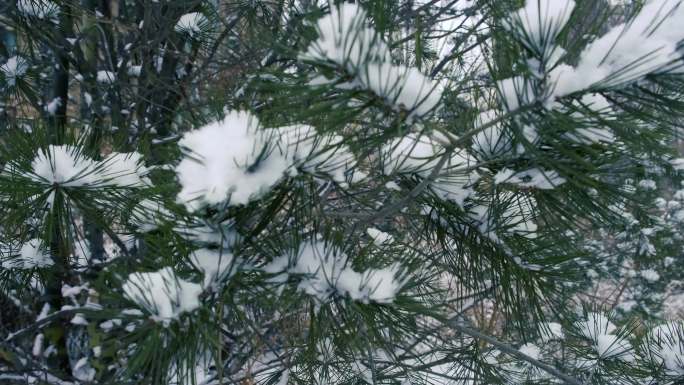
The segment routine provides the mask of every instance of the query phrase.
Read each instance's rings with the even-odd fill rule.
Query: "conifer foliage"
[[[674,146],[684,114],[684,4],[679,0],[605,2],[590,0],[278,0],[274,1],[160,0],[8,0],[0,7],[0,384],[281,384],[677,384],[684,380],[684,323],[661,309],[680,277],[684,191],[679,186],[684,163]],[[588,292],[611,283],[620,291],[614,303],[596,300]]]

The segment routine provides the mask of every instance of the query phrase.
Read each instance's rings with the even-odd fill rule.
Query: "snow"
[[[34,17],[40,19],[56,18],[59,15],[60,9],[57,4],[49,0],[17,0],[17,11],[27,17]]]
[[[657,185],[655,180],[650,179],[645,179],[640,181],[639,180],[638,187],[644,190],[649,190],[653,191],[657,189]]]
[[[428,78],[416,68],[393,64],[391,60],[390,49],[377,32],[368,26],[366,13],[358,4],[344,3],[336,7],[331,7],[331,12],[318,20],[316,27],[318,38],[309,45],[305,53],[300,54],[300,59],[335,64],[341,67],[355,78],[351,82],[338,85],[342,89],[360,87],[373,92],[396,110],[408,110],[406,118],[410,121],[423,116],[436,109],[440,102],[444,86],[441,82]]]
[[[116,326],[120,326],[122,322],[120,319],[111,319],[100,323],[99,327],[106,332],[108,332]]]
[[[0,67],[0,71],[3,75],[5,81],[9,87],[17,86],[16,85],[17,80],[23,76],[26,72],[28,68],[28,63],[24,58],[17,56],[12,56]]]
[[[502,211],[497,215],[493,215],[492,206],[485,204],[479,204],[473,205],[468,208],[468,214],[481,233],[496,242],[500,242],[500,238],[496,235],[496,231],[502,230],[510,234],[513,234],[532,239],[536,238],[536,232],[538,227],[534,220],[536,202],[533,197],[522,195],[517,195],[509,191],[505,191],[497,197],[498,202],[501,206],[497,209]]]
[[[77,379],[84,382],[92,382],[96,376],[96,372],[94,368],[90,364],[87,357],[81,357],[73,366],[72,371],[72,375]]]
[[[366,26],[367,19],[366,12],[356,4],[344,3],[336,7],[331,7],[330,13],[317,20],[316,28],[318,35],[318,39],[311,43],[305,52],[299,57],[306,60],[323,61],[331,61],[355,74],[366,63],[370,61],[388,62],[391,60],[389,47],[372,28]]]
[[[630,362],[634,360],[634,356],[631,354],[632,348],[630,344],[624,337],[607,334],[600,334],[595,337],[594,348],[601,358],[618,358],[622,360]]]
[[[528,343],[523,345],[519,348],[519,351],[527,356],[536,360],[538,360],[540,356],[540,348],[536,345],[532,343]]]
[[[56,184],[64,186],[69,186],[93,184],[95,181],[91,172],[95,167],[95,161],[85,157],[78,153],[76,147],[66,146],[58,146],[50,145],[46,151],[41,151],[37,154],[32,163],[32,168],[35,175],[32,179],[38,182],[42,182],[49,185]]]
[[[390,175],[397,173],[415,173],[423,177],[427,177],[439,162],[439,157],[444,151],[444,147],[439,143],[427,136],[411,133],[403,137],[395,139],[389,143],[384,147],[383,154],[385,154],[384,167],[385,174]]]
[[[421,117],[436,109],[439,105],[444,88],[444,85],[425,76],[416,68],[397,65],[387,62],[369,62],[360,73],[358,80],[363,88],[373,91],[377,95],[385,99],[387,103],[396,109],[410,111],[407,117],[409,121],[416,117]]]
[[[497,88],[500,94],[504,107],[509,111],[514,111],[524,106],[530,105],[535,99],[535,93],[530,81],[521,76],[518,76],[510,78],[504,79],[497,82]]]
[[[142,187],[149,186],[151,183],[147,177],[149,171],[144,165],[144,161],[142,155],[136,152],[124,153],[113,152],[98,163],[99,171],[98,169],[99,184],[115,185],[121,187]]]
[[[60,97],[56,97],[45,106],[45,111],[50,115],[55,115],[58,109],[62,104],[62,100]]]
[[[344,183],[351,168],[355,163],[354,156],[343,142],[343,137],[336,135],[317,135],[313,127],[301,125],[269,129],[261,128],[257,118],[246,112],[230,111],[223,120],[212,123],[185,134],[178,144],[186,150],[186,155],[175,168],[176,173],[182,188],[176,199],[192,212],[204,206],[228,201],[230,205],[241,205],[257,199],[266,192],[284,176],[296,174],[295,167],[299,167],[301,171],[328,174],[338,183]]]
[[[590,127],[592,128],[578,128],[573,132],[569,132],[563,135],[565,137],[577,143],[582,144],[610,143],[615,142],[616,138],[614,133],[608,128]]]
[[[81,286],[80,285],[72,286],[67,284],[63,284],[61,290],[61,295],[66,298],[69,297],[73,297],[78,295],[83,291],[87,291],[88,289],[88,284],[86,283],[85,285]]]
[[[92,100],[92,95],[89,93],[84,91],[83,94],[83,98],[86,105],[86,106],[90,107],[92,104],[93,98]]]
[[[139,317],[144,315],[144,313],[138,309],[131,308],[127,308],[127,309],[122,310],[120,314],[124,316],[130,316]]]
[[[257,199],[271,188],[287,171],[289,164],[284,156],[273,150],[270,145],[273,140],[272,132],[259,131],[259,120],[247,112],[229,111],[223,120],[211,123],[198,129],[184,134],[178,145],[186,150],[186,155],[176,167],[175,171],[182,188],[177,197],[178,202],[184,204],[188,210],[195,211],[206,205],[217,204],[228,200],[230,205],[241,205]]]
[[[290,260],[285,256],[276,259],[262,268],[263,271],[273,274],[280,272],[300,275],[299,289],[323,302],[328,300],[335,293],[342,296],[348,296],[353,300],[365,303],[391,303],[405,282],[403,279],[398,279],[402,268],[397,264],[378,269],[368,269],[362,272],[357,272],[350,267],[348,258],[343,252],[328,249],[323,242],[304,242],[291,266],[287,270],[283,269],[290,264],[285,262]],[[274,282],[285,282],[286,280],[280,279]]]
[[[604,35],[590,43],[580,54],[580,60],[576,66],[562,65],[557,67],[550,72],[549,76],[554,87],[553,94],[556,98],[598,86],[602,88],[610,88],[637,81],[648,74],[673,70],[671,63],[677,56],[677,45],[684,37],[684,31],[681,27],[681,21],[684,17],[684,7],[679,6],[679,0],[649,0],[643,7],[637,16],[625,23],[615,26]]]
[[[553,189],[567,182],[564,178],[560,177],[556,171],[545,171],[538,168],[534,168],[519,172],[516,172],[506,168],[504,168],[494,176],[494,184],[508,183],[527,188],[535,188],[545,190]]]
[[[524,42],[529,49],[541,54],[541,58],[546,58],[553,49],[555,44],[555,39],[567,23],[575,6],[574,0],[526,0],[526,5],[513,13],[507,26],[509,30],[520,32]]]
[[[645,269],[647,270],[642,270],[640,271],[640,275],[646,280],[651,283],[656,282],[660,279],[660,276],[658,272],[653,269]]]
[[[32,354],[34,357],[38,357],[42,355],[43,349],[44,337],[45,337],[43,333],[38,333],[35,337],[32,350]]]
[[[500,123],[492,123],[500,116],[498,111],[494,110],[487,110],[480,113],[476,119],[475,129],[479,129],[479,131],[473,138],[472,150],[477,154],[485,158],[497,156],[510,151],[512,147],[510,136],[505,133],[503,128]]]
[[[46,318],[49,314],[51,308],[50,304],[46,302],[43,305],[40,312],[36,318],[36,322],[38,322]]]
[[[670,160],[670,164],[671,164],[674,170],[680,171],[684,171],[684,158],[677,158]]]
[[[371,238],[376,246],[383,246],[394,242],[394,238],[389,234],[381,231],[375,228],[370,227],[365,231]]]
[[[682,324],[677,322],[670,322],[654,327],[649,333],[649,347],[653,353],[655,359],[664,365],[669,375],[679,376],[684,375],[684,335],[682,331]]]
[[[83,314],[78,313],[71,319],[70,323],[76,325],[88,326],[88,322],[85,318]]]
[[[282,154],[287,158],[289,162],[298,167],[304,172],[313,173],[321,173],[328,174],[336,183],[345,183],[347,175],[356,163],[354,155],[344,143],[344,139],[341,135],[330,134],[318,135],[314,127],[303,125],[294,125],[273,129],[273,134],[280,137],[278,144]]]
[[[202,287],[198,284],[186,281],[177,277],[172,268],[167,267],[155,272],[134,273],[129,275],[122,287],[125,296],[136,303],[140,307],[151,313],[154,320],[166,324],[171,320],[186,312],[191,312],[200,306],[199,296],[202,292]]]
[[[615,334],[617,327],[610,321],[606,315],[599,313],[589,312],[585,321],[580,321],[577,325],[580,332],[583,336],[592,341],[592,346],[600,358],[605,359],[618,359],[629,362],[634,361],[633,349],[630,343],[626,339],[627,335]]]
[[[135,207],[130,218],[130,222],[133,226],[137,227],[138,231],[145,233],[156,230],[163,221],[172,219],[173,217],[172,213],[166,208],[160,198],[156,197],[155,199],[145,199],[138,203]]]
[[[20,250],[19,257],[22,263],[23,269],[41,268],[51,266],[53,265],[53,261],[49,253],[45,249],[40,239],[32,239],[23,244]]]
[[[578,326],[582,335],[591,340],[596,340],[599,335],[610,334],[617,330],[617,327],[610,321],[606,315],[599,313],[591,312],[587,314],[587,320],[579,322]]]
[[[462,206],[464,202],[473,192],[470,186],[479,178],[476,171],[471,169],[476,162],[466,151],[461,149],[453,151],[447,155],[442,140],[436,140],[436,134],[432,137],[415,133],[411,133],[401,138],[397,138],[385,145],[382,150],[383,158],[383,166],[385,174],[390,175],[409,173],[415,174],[423,178],[428,178],[436,168],[443,156],[449,157],[431,183],[432,190],[443,199],[452,201]]]
[[[541,338],[543,342],[548,342],[554,340],[560,340],[564,339],[564,334],[562,329],[562,325],[556,322],[547,322],[546,324],[545,322],[541,331]]]
[[[193,12],[182,15],[174,27],[174,31],[181,33],[186,33],[191,37],[195,37],[201,33],[203,28],[208,22],[206,18],[202,13],[198,12]]]
[[[40,150],[36,155],[31,164],[32,172],[21,174],[38,183],[44,184],[50,187],[57,185],[64,187],[103,187],[107,186],[130,187],[142,187],[150,184],[146,176],[148,171],[142,163],[142,156],[137,153],[112,153],[101,161],[96,161],[80,153],[77,147],[66,145],[51,145],[45,150]],[[12,166],[4,168],[4,172],[14,169],[19,169],[19,166],[10,164]]]
[[[205,289],[210,287],[213,284],[219,282],[228,278],[234,274],[236,269],[236,262],[234,256],[228,252],[203,248],[195,251],[191,254],[190,259],[193,265],[197,268],[202,271],[204,276],[203,285]]]
[[[98,83],[107,84],[113,84],[116,79],[116,76],[114,72],[101,70],[102,71],[98,71],[96,75],[96,79]]]
[[[601,119],[608,120],[613,120],[616,118],[612,116],[613,110],[612,104],[602,95],[598,93],[589,93],[582,96],[578,103],[576,100],[575,103],[578,107],[581,107],[587,109],[601,116]],[[576,116],[581,115],[576,112],[572,115]]]
[[[141,75],[142,71],[142,65],[129,65],[127,70],[127,74],[132,77],[138,77]]]

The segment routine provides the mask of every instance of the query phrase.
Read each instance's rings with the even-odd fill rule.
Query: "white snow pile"
[[[510,111],[514,111],[518,109],[522,106],[530,105],[535,100],[536,96],[532,83],[524,77],[520,76],[517,76],[501,80],[496,83],[498,92],[499,92],[506,109]]]
[[[387,62],[374,62],[367,64],[366,68],[361,72],[358,80],[362,87],[371,90],[376,94],[384,98],[389,105],[393,106],[397,109],[401,109],[409,111],[408,119],[425,116],[439,105],[444,86],[439,82],[431,80],[415,68],[398,65]]]
[[[518,349],[522,354],[523,354],[536,360],[538,360],[540,356],[541,350],[538,346],[532,343],[527,343],[523,345]]]
[[[562,340],[565,338],[564,333],[562,329],[562,324],[555,322],[547,322],[543,324],[541,331],[541,338],[542,342],[547,342],[555,340]]]
[[[142,72],[142,65],[135,65],[129,64],[127,71],[128,76],[135,77],[140,77]]]
[[[317,136],[314,128],[307,126],[292,126],[270,129],[262,129],[257,118],[248,112],[230,111],[222,121],[214,122],[185,134],[178,144],[186,150],[186,155],[174,169],[182,188],[176,199],[190,210],[195,211],[206,205],[212,205],[227,201],[231,205],[242,205],[259,198],[268,191],[285,175],[294,175],[297,171],[294,166],[298,166],[304,171],[328,173],[336,181],[341,183],[354,162],[353,154],[342,143],[342,137],[334,135]]]
[[[59,15],[60,9],[57,4],[49,0],[17,0],[17,11],[25,17],[32,17],[40,19],[50,19],[55,18]]]
[[[166,324],[184,312],[191,312],[200,306],[199,296],[202,292],[202,287],[198,284],[186,281],[177,277],[172,268],[166,267],[158,271],[130,274],[122,287],[125,296],[150,313],[155,321]]]
[[[318,39],[312,42],[305,53],[300,54],[300,59],[318,61],[330,61],[344,68],[351,73],[356,73],[370,61],[388,62],[391,60],[390,49],[375,30],[367,26],[368,19],[364,10],[356,4],[344,3],[337,7],[331,7],[330,13],[319,19],[316,25],[316,29],[318,33]]]
[[[314,127],[303,125],[294,125],[274,129],[280,137],[278,147],[288,160],[305,172],[310,173],[320,173],[329,175],[337,183],[346,183],[347,175],[353,168],[356,162],[353,153],[344,143],[344,138],[339,135],[332,134],[318,135]]]
[[[62,100],[61,97],[56,97],[47,104],[44,108],[47,113],[52,116],[54,116],[57,112],[57,111],[62,104]]]
[[[379,269],[369,269],[363,272],[358,272],[352,269],[348,257],[343,253],[327,248],[323,242],[304,242],[293,261],[287,255],[277,258],[262,268],[265,272],[273,274],[281,274],[280,279],[276,278],[274,282],[285,282],[289,274],[298,275],[300,279],[298,289],[316,298],[322,302],[327,301],[334,293],[364,303],[391,303],[405,282],[405,278],[400,278],[401,268],[397,263],[388,267]]]
[[[72,370],[72,375],[80,381],[87,382],[92,382],[96,375],[96,370],[90,365],[88,357],[82,357],[73,365]]]
[[[189,258],[192,263],[198,270],[202,271],[204,276],[203,285],[205,289],[231,276],[236,272],[237,266],[237,262],[231,252],[204,248],[194,251]]]
[[[176,24],[175,23],[174,29],[176,32],[188,34],[191,38],[200,35],[202,31],[208,23],[207,19],[202,13],[198,12],[193,12],[182,15]]]
[[[617,331],[617,327],[604,315],[599,313],[589,312],[586,320],[578,322],[578,326],[579,330],[583,336],[592,341],[592,346],[601,359],[618,359],[629,362],[634,361],[633,348],[627,339],[623,336],[613,334]]]
[[[32,239],[22,245],[19,254],[19,258],[20,266],[25,269],[40,268],[51,266],[53,265],[53,261],[40,239]]]
[[[439,163],[439,159],[445,150],[443,144],[426,135],[421,135],[417,133],[410,133],[402,138],[397,138],[385,145],[383,152],[385,156],[383,165],[385,174],[390,175],[397,173],[414,173],[426,178],[432,171]]]
[[[231,205],[241,205],[258,198],[267,191],[285,174],[289,165],[284,156],[273,150],[273,133],[259,129],[259,120],[247,112],[230,111],[223,120],[217,121],[185,134],[178,144],[187,150],[187,154],[176,167],[175,171],[182,188],[177,197],[179,203],[183,203],[189,210],[194,211],[206,205],[216,204],[228,200]]]
[[[429,78],[415,68],[393,64],[391,60],[390,49],[375,30],[368,26],[368,19],[365,11],[356,4],[344,3],[337,7],[331,7],[331,12],[317,21],[316,28],[319,38],[310,44],[306,51],[300,55],[300,59],[321,62],[333,63],[345,69],[355,79],[349,84],[339,85],[343,88],[355,87],[370,90],[395,109],[403,109],[408,111],[407,120],[423,116],[435,109],[439,104],[444,87],[442,83]]]
[[[113,152],[107,156],[101,161],[98,162],[100,183],[122,187],[143,187],[147,186],[151,183],[146,175],[150,172],[144,165],[144,160],[141,154],[137,152],[123,153]]]
[[[575,6],[574,0],[527,0],[526,5],[512,14],[510,20],[506,26],[509,30],[521,32],[523,41],[528,48],[539,53],[544,57],[548,55],[554,47],[556,38],[567,23]]]
[[[670,375],[679,376],[684,375],[684,330],[681,323],[675,322],[670,322],[653,328],[649,333],[648,337],[649,347],[653,357],[658,363],[662,364]]]
[[[50,188],[55,185],[62,187],[83,187],[90,188],[113,187],[143,187],[149,184],[147,177],[148,170],[143,164],[142,156],[138,153],[112,153],[99,162],[92,159],[79,152],[77,147],[66,145],[50,145],[47,149],[38,151],[31,164],[32,172],[20,172],[21,175],[41,184],[45,184]],[[3,170],[4,174],[21,168],[16,164],[11,163]]]
[[[684,9],[679,0],[648,0],[637,16],[627,22],[614,27],[604,35],[590,43],[581,53],[579,63],[574,67],[565,64],[556,67],[549,74],[551,81],[555,86],[553,96],[560,97],[596,86],[603,88],[615,87],[639,80],[648,74],[672,71],[679,67],[679,63],[672,63],[681,59],[681,54],[677,52],[677,45],[684,37],[684,31],[681,27],[681,22],[684,18]]]
[[[681,72],[682,53],[676,48],[684,38],[684,31],[679,23],[684,17],[684,9],[679,0],[647,0],[637,15],[626,22],[612,28],[602,36],[595,39],[581,51],[577,65],[573,66],[561,62],[566,52],[555,44],[555,40],[566,25],[575,7],[574,0],[527,0],[525,6],[511,14],[505,26],[519,37],[523,44],[538,54],[536,58],[527,61],[531,71],[546,82],[543,95],[535,95],[531,81],[523,77],[515,77],[498,82],[498,88],[508,109],[514,110],[537,99],[544,101],[549,108],[561,108],[561,103],[553,103],[559,98],[579,92],[586,92],[596,88],[609,89],[638,81],[648,74],[671,72]],[[585,133],[589,141],[611,141],[610,132],[589,132]]]
[[[5,83],[10,87],[12,87],[16,85],[17,80],[21,78],[26,72],[28,68],[28,64],[26,60],[19,56],[12,56],[2,65],[0,67],[0,71],[4,78]]]
[[[366,230],[366,232],[372,240],[375,245],[381,247],[390,244],[394,242],[393,236],[376,228],[371,227]]]
[[[382,153],[384,157],[383,164],[385,174],[390,175],[409,173],[417,175],[423,178],[428,178],[434,173],[430,186],[435,193],[443,199],[453,201],[462,206],[465,200],[472,195],[473,191],[470,187],[476,182],[479,177],[474,166],[477,162],[463,149],[451,151],[448,155],[444,143],[448,140],[436,134],[430,136],[411,133],[403,137],[395,139],[384,146]],[[440,162],[444,156],[448,157],[440,169]]]
[[[660,280],[660,276],[658,272],[656,270],[652,269],[644,269],[646,270],[641,270],[640,273],[641,277],[645,279],[647,281],[652,283],[657,281]]]
[[[500,111],[491,109],[480,112],[475,121],[475,128],[478,132],[473,138],[471,149],[480,159],[488,159],[500,156],[510,152],[514,149],[513,144],[513,137],[512,133],[507,131],[505,127],[501,122],[502,115]],[[536,126],[531,125],[523,125],[521,134],[530,145],[537,145],[539,138]],[[514,150],[520,154],[525,153],[526,149],[523,143],[518,143]]]
[[[96,79],[98,83],[107,84],[113,84],[116,79],[116,76],[114,72],[102,70],[98,71],[96,75]]]

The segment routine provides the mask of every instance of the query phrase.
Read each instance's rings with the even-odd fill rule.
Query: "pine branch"
[[[561,372],[555,368],[527,355],[512,347],[478,331],[460,324],[458,320],[450,319],[447,324],[448,326],[457,330],[474,338],[481,339],[494,346],[498,349],[521,360],[525,361],[543,370],[567,384],[574,385],[584,385],[580,381]]]

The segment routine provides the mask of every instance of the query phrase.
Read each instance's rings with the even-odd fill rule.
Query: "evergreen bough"
[[[678,188],[684,163],[674,147],[684,112],[682,55],[684,4],[676,0],[632,1],[617,5],[593,0],[460,1],[172,1],[14,0],[0,4],[0,201],[0,384],[676,384],[684,380],[684,325],[661,312],[662,302],[679,276],[683,190]],[[590,295],[591,288],[612,283],[620,292],[610,304]]]

